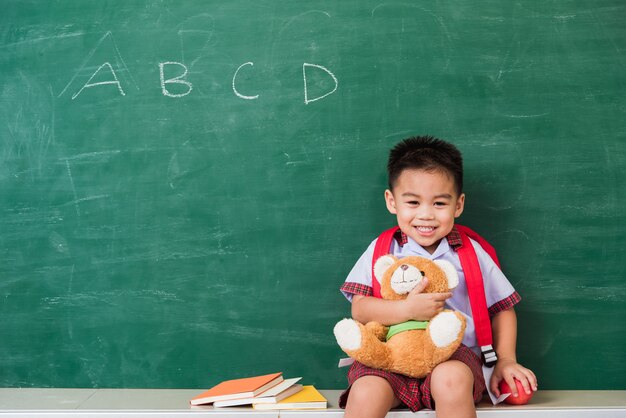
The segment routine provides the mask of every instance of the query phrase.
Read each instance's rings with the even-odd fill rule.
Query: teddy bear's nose
[[[405,271],[410,267],[407,265],[401,265],[401,269],[404,271]]]

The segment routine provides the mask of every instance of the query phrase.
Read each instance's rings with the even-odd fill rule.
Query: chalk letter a
[[[116,74],[109,62],[106,62],[100,66],[93,74],[90,78],[77,93],[74,94],[71,99],[73,100],[80,95],[85,88],[89,88],[101,85],[105,85],[112,84],[116,85],[121,95],[125,97],[125,93],[121,86],[119,82]],[[107,66],[113,77],[113,80],[104,81],[93,83],[91,81],[100,71],[104,66]]]
[[[163,62],[159,64],[162,93],[165,96],[177,98],[186,96],[191,92],[193,88],[191,83],[183,79],[188,73],[187,67],[183,64],[178,62]],[[177,65],[183,68],[184,72],[176,77],[172,78],[166,80],[164,74],[164,67],[167,65]],[[166,88],[166,84],[182,84],[187,87],[187,91],[183,93],[172,93]]]
[[[320,65],[313,64],[307,63],[303,63],[303,69],[304,91],[304,101],[306,105],[312,102],[320,100],[323,98],[328,96],[336,91],[338,87],[338,81],[334,74],[326,68]],[[320,69],[324,71],[331,76],[335,84],[334,88],[330,91],[322,95],[312,99],[308,97],[307,78],[307,67],[312,67]]]

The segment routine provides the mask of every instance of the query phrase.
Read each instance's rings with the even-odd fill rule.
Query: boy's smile
[[[400,174],[392,190],[385,190],[385,198],[388,210],[397,216],[398,225],[402,231],[425,249],[432,254],[436,249],[441,239],[448,235],[454,226],[454,219],[460,216],[464,207],[464,194],[458,196],[455,187],[453,177],[444,171],[427,171],[419,169],[407,169]]]

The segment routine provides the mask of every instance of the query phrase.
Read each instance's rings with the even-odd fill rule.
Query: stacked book
[[[298,383],[301,378],[284,379],[281,372],[265,375],[235,379],[222,382],[193,398],[189,401],[192,407],[200,407],[206,405],[211,405],[216,408],[234,406],[252,405],[253,408],[266,410],[275,409],[325,409],[328,401],[311,385],[302,385]]]

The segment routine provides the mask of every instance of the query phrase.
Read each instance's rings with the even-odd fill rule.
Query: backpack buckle
[[[498,359],[495,351],[492,346],[493,345],[488,345],[484,346],[481,346],[481,352],[482,360],[485,366],[488,367],[493,367],[496,363]]]

